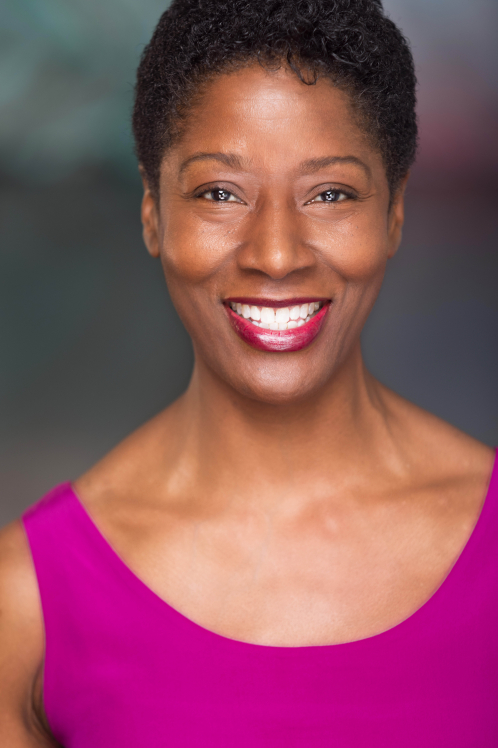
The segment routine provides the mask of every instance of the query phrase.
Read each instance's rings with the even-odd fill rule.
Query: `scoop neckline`
[[[83,515],[90,529],[108,558],[116,570],[128,583],[133,585],[139,594],[147,601],[151,603],[164,613],[176,618],[178,624],[190,627],[195,634],[228,646],[250,649],[261,652],[286,653],[300,653],[321,652],[325,650],[341,650],[345,648],[374,646],[396,636],[403,630],[408,629],[429,613],[447,588],[452,583],[476,544],[485,524],[485,518],[491,510],[491,495],[498,492],[493,490],[494,484],[498,482],[498,448],[495,448],[495,455],[486,491],[475,523],[470,534],[457,557],[438,586],[421,606],[407,617],[395,625],[376,634],[351,641],[323,644],[299,645],[268,645],[231,638],[207,628],[184,614],[161,597],[150,587],[128,566],[101,531],[77,493],[72,483],[65,484]]]

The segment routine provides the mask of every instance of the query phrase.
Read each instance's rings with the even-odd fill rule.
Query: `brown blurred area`
[[[192,364],[191,346],[167,295],[159,266],[143,249],[139,219],[140,190],[128,124],[134,73],[138,56],[165,4],[152,0],[131,4],[123,0],[76,0],[63,6],[44,0],[4,0],[0,14],[0,525],[15,517],[54,484],[77,476],[134,428],[170,402],[186,387]],[[498,5],[494,0],[388,0],[384,6],[411,41],[419,76],[420,152],[407,194],[407,217],[402,247],[388,267],[385,285],[363,335],[364,355],[373,373],[398,392],[490,444],[498,444],[498,138],[498,55],[497,51]]]

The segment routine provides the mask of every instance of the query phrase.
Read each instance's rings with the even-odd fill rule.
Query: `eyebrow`
[[[183,161],[179,170],[179,176],[193,163],[200,161],[215,160],[220,162],[232,169],[242,169],[242,161],[240,157],[235,154],[231,153],[216,152],[212,153],[202,152],[194,154]]]
[[[352,164],[360,167],[370,179],[371,175],[371,170],[369,166],[358,158],[354,156],[331,156],[317,159],[312,159],[302,162],[299,168],[299,171],[304,174],[312,174],[328,166],[338,164]]]
[[[299,165],[299,172],[303,174],[312,174],[328,166],[338,164],[350,164],[359,166],[370,179],[371,171],[368,165],[358,158],[352,155],[350,156],[331,156],[306,160]],[[201,161],[213,160],[217,161],[234,170],[243,168],[242,160],[237,154],[220,152],[198,152],[189,157],[182,162],[179,171],[179,176],[193,163]]]

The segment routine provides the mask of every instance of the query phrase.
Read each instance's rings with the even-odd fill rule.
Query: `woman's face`
[[[193,340],[196,356],[240,393],[264,402],[283,403],[307,397],[323,387],[357,346],[361,329],[379,291],[387,260],[398,248],[403,216],[401,195],[389,209],[389,189],[381,156],[357,126],[347,95],[322,78],[313,86],[304,85],[290,70],[269,73],[257,64],[212,80],[189,116],[183,136],[162,162],[158,205],[146,189],[142,212],[145,240],[151,255],[160,256],[173,302]]]

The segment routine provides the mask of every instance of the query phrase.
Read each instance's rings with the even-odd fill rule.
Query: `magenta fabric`
[[[23,516],[42,597],[46,634],[44,689],[45,710],[53,733],[65,748],[493,748],[498,747],[498,471],[496,463],[488,494],[474,532],[446,580],[425,605],[407,620],[380,635],[347,644],[305,647],[271,647],[238,642],[216,634],[192,622],[158,597],[122,562],[93,523],[68,483],[55,489]]]

